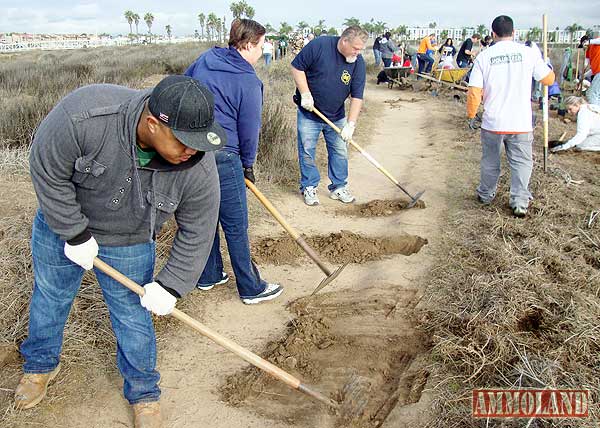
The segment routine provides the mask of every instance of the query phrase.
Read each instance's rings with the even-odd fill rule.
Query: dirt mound
[[[374,217],[389,216],[402,210],[406,209],[410,201],[402,199],[382,200],[377,199],[363,204],[357,204],[337,210],[337,214],[366,217]],[[424,201],[418,200],[414,207],[424,209],[426,206]]]
[[[402,235],[394,237],[378,238],[365,237],[343,229],[341,232],[322,236],[313,236],[306,239],[310,246],[323,258],[333,263],[342,263],[346,262],[359,263],[382,259],[387,256],[396,254],[409,255],[419,252],[423,245],[427,244],[427,239],[412,235]],[[289,264],[297,260],[305,254],[290,236],[286,235],[275,238],[265,238],[252,246],[252,253],[258,263],[266,263],[278,265],[283,264]]]
[[[411,319],[412,309],[418,300],[415,289],[401,290],[398,286],[387,284],[378,288],[341,294],[329,293],[313,298],[304,298],[292,304],[289,308],[296,317],[289,324],[283,339],[268,344],[263,353],[265,358],[308,383],[318,385],[317,389],[344,405],[341,413],[335,416],[323,405],[273,379],[252,367],[228,377],[220,389],[223,399],[236,406],[247,406],[270,418],[304,426],[376,427],[381,425],[396,403],[406,404],[418,402],[429,373],[421,365],[420,357],[429,345],[428,339],[415,329]]]

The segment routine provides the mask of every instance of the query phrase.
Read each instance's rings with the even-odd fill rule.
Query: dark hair
[[[384,34],[385,38],[389,40],[391,38],[391,34],[389,31]]]
[[[512,35],[514,30],[514,26],[513,21],[510,17],[505,15],[502,15],[495,18],[492,23],[492,31],[499,37],[507,37]]]
[[[246,48],[249,43],[257,44],[261,37],[266,34],[266,29],[259,23],[253,20],[247,19],[236,19],[231,23],[230,35],[228,45],[237,49],[241,49]]]
[[[476,33],[472,35],[471,38],[479,40],[481,39],[481,35],[477,33]]]
[[[448,40],[449,41],[452,43],[449,46],[453,46],[453,39],[451,38],[447,38],[445,42],[444,41],[444,46],[448,46]]]

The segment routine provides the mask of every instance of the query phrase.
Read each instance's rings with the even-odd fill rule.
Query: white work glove
[[[342,139],[346,142],[349,142],[352,138],[355,128],[355,122],[351,121],[348,121],[344,126],[340,134]]]
[[[67,242],[65,242],[64,251],[66,257],[86,270],[92,270],[94,258],[97,257],[99,248],[97,243],[93,236],[91,238],[83,243],[76,245],[71,245]]]
[[[171,313],[175,306],[177,299],[166,290],[157,282],[152,282],[144,285],[145,295],[140,297],[140,302],[143,307],[157,315],[166,315]]]
[[[314,107],[314,101],[311,92],[301,93],[301,106],[308,111],[313,111]]]

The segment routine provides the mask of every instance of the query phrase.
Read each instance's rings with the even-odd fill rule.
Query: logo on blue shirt
[[[344,70],[341,76],[341,80],[345,85],[349,85],[351,78],[351,77],[350,73],[346,70]]]

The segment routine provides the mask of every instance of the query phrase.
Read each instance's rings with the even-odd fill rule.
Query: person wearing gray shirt
[[[32,408],[44,398],[48,384],[59,371],[64,326],[85,270],[93,269],[94,258],[98,257],[137,283],[144,284],[144,296],[140,297],[100,271],[95,272],[109,311],[117,345],[117,365],[124,379],[124,396],[133,407],[136,426],[160,426],[159,387],[160,376],[156,369],[156,343],[151,314],[166,315],[172,311],[177,299],[194,288],[210,252],[216,227],[220,196],[219,184],[213,151],[222,147],[226,139],[224,131],[214,120],[214,101],[210,91],[191,78],[184,76],[165,77],[153,90],[137,91],[120,86],[103,84],[79,88],[60,101],[40,124],[34,135],[30,155],[30,171],[39,206],[33,225],[31,244],[34,272],[34,286],[31,300],[28,336],[20,347],[24,360],[24,375],[15,391],[15,406],[21,409]],[[162,225],[174,214],[178,227],[166,265],[153,277],[155,258],[155,238]]]

